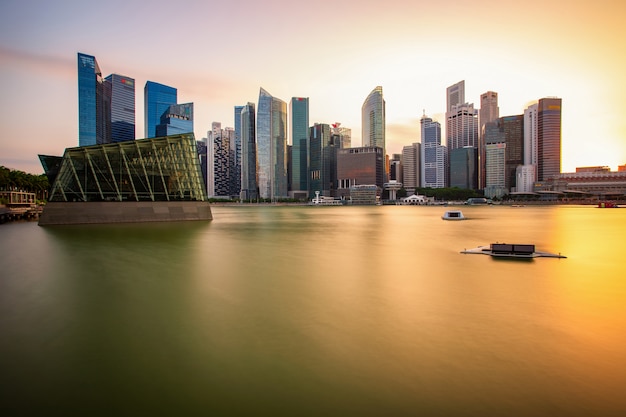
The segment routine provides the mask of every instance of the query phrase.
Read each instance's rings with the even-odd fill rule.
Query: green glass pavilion
[[[211,215],[193,133],[107,144],[67,148],[62,157],[40,156],[40,160],[52,184],[48,204],[40,219],[40,225],[53,224],[188,220],[211,220]],[[55,212],[56,220],[51,219],[45,212]]]

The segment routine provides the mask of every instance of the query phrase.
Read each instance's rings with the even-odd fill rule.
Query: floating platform
[[[529,244],[517,244],[493,243],[488,246],[480,246],[476,248],[463,250],[461,253],[466,254],[483,254],[498,258],[521,259],[531,259],[540,257],[559,258],[567,258],[564,255],[535,250],[535,245]]]

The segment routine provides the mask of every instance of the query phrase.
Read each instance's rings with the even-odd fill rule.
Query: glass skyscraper
[[[288,197],[287,158],[287,106],[285,102],[274,97],[261,87],[259,97],[257,115],[257,145],[258,179],[260,197],[267,199],[284,198]]]
[[[241,168],[241,189],[240,198],[243,200],[255,200],[258,198],[257,187],[257,166],[255,124],[255,107],[254,103],[249,103],[241,109],[241,141],[242,145]]]
[[[308,172],[309,158],[308,154],[309,142],[309,98],[293,97],[290,103],[290,120],[292,152],[292,187],[294,191],[304,191],[308,190]]]
[[[150,81],[147,81],[144,88],[144,136],[147,138],[156,137],[156,126],[160,124],[160,117],[168,110],[171,105],[177,105],[177,89],[169,86]]]
[[[160,118],[160,123],[156,128],[157,137],[181,134],[184,133],[193,133],[194,126],[193,123],[193,103],[170,105],[168,109]]]
[[[116,74],[111,74],[104,80],[107,86],[105,90],[110,93],[110,118],[107,122],[107,126],[111,126],[108,130],[111,138],[106,141],[112,143],[135,140],[135,92],[134,79],[124,76]]]
[[[383,158],[386,154],[385,139],[385,102],[383,98],[383,91],[381,86],[377,86],[367,97],[362,106],[362,147],[380,147],[383,151]]]
[[[78,53],[78,106],[79,124],[78,128],[79,138],[79,146],[87,146],[105,143],[105,116],[104,89],[102,75],[99,65],[94,56]]]

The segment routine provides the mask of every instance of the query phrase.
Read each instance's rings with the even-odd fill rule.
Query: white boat
[[[466,219],[462,212],[458,210],[449,210],[451,211],[446,211],[442,217],[443,220],[464,220]]]
[[[498,258],[506,258],[529,259],[540,257],[562,258],[566,258],[566,256],[542,251],[538,251],[535,249],[535,245],[529,244],[517,244],[493,243],[488,246],[480,246],[476,248],[463,250],[461,253],[466,254],[483,254]]]

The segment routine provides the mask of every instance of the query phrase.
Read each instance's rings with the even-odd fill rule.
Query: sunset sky
[[[0,11],[0,165],[36,174],[43,173],[37,154],[62,155],[64,148],[78,146],[77,79],[77,51],[96,56],[105,77],[114,72],[136,80],[136,138],[144,138],[143,88],[147,79],[178,88],[178,103],[194,102],[196,139],[204,137],[214,121],[233,127],[234,106],[257,101],[260,87],[286,102],[295,96],[310,97],[310,123],[339,123],[352,129],[354,147],[361,144],[361,105],[374,86],[382,86],[386,102],[388,154],[401,153],[402,146],[420,141],[419,120],[423,112],[444,124],[446,87],[465,79],[466,99],[478,109],[480,94],[491,90],[499,94],[500,116],[522,114],[528,104],[542,97],[562,97],[562,172],[573,172],[577,166],[607,165],[614,170],[626,162],[626,118],[622,109],[626,96],[626,3],[622,0],[539,0],[431,1],[409,0],[265,0],[165,1],[109,0],[105,2],[3,0]]]

